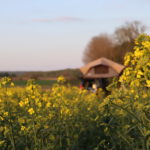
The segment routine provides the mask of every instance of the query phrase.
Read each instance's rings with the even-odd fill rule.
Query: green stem
[[[150,150],[149,140],[150,136],[150,134],[149,134],[145,137],[144,144],[145,150]]]
[[[11,117],[11,113],[10,108],[8,102],[7,98],[8,100],[7,92],[7,87],[5,87],[6,95],[5,93],[6,103],[6,108],[8,112],[8,116],[9,118],[8,123],[9,121],[9,127],[11,131],[10,136],[10,138],[13,150],[16,150],[15,144],[15,140],[14,135],[13,126],[11,120],[12,122]]]
[[[150,128],[144,125],[142,121],[136,116],[128,110],[124,108],[123,107],[116,104],[111,101],[111,104],[125,111],[133,117],[143,126],[149,130],[150,130]]]

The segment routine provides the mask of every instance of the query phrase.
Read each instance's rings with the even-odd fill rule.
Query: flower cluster
[[[99,117],[97,117],[102,115],[102,111],[99,110],[99,101],[96,95],[85,90],[81,90],[77,87],[73,87],[69,85],[65,86],[64,83],[65,79],[61,77],[58,80],[58,84],[56,84],[50,89],[44,90],[39,87],[33,80],[29,80],[27,86],[24,88],[18,88],[14,86],[12,87],[12,83],[9,78],[5,78],[1,79],[2,86],[0,90],[0,149],[24,149],[22,150],[29,149],[62,149],[71,148],[73,145],[78,147],[83,141],[81,140],[82,134],[88,131],[92,127],[93,131],[98,124]],[[86,136],[87,140],[94,137]],[[95,135],[95,139],[99,137],[99,135]],[[103,98],[103,93],[99,98]],[[91,126],[94,122],[95,125]]]
[[[105,97],[103,92],[101,89],[97,94],[68,85],[64,85],[65,81],[64,77],[59,77],[57,83],[47,90],[43,89],[36,84],[34,80],[29,80],[25,88],[16,88],[10,78],[2,78],[0,81],[0,149],[5,150],[68,150],[139,150],[143,149],[146,150],[150,149],[150,37],[142,34],[135,42],[136,46],[133,52],[126,54],[125,61],[126,68],[119,80],[113,83],[110,87],[112,88],[109,95]]]
[[[126,147],[128,149],[142,149],[139,147],[143,147],[146,150],[150,148],[150,143],[149,145],[150,139],[150,87],[150,36],[144,35],[140,35],[135,41],[136,46],[135,47],[133,51],[133,52],[128,53],[125,57],[125,62],[126,68],[120,78],[119,81],[117,81],[110,86],[111,88],[111,93],[112,94],[107,97],[109,104],[109,112],[111,112],[110,116],[113,118],[113,121],[116,120],[115,124],[116,126],[115,130],[121,132],[119,133],[116,132],[117,136],[121,138],[123,137],[126,142],[124,142],[131,145]],[[132,145],[137,145],[135,146]]]
[[[146,88],[150,86],[149,83],[150,85],[150,36],[144,35],[140,35],[139,38],[136,39],[135,43],[136,45],[133,52],[128,53],[125,57],[125,63],[124,63],[127,67],[124,71],[122,76],[120,78],[120,82],[127,85],[127,86],[130,85],[130,87],[137,87]]]

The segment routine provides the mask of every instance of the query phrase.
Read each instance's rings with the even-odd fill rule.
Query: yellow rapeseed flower
[[[4,120],[4,118],[0,116],[0,120]]]
[[[37,105],[40,109],[42,107],[42,103],[40,102],[38,102]]]
[[[135,51],[134,53],[135,57],[139,57],[143,56],[144,52],[143,54],[143,51]]]
[[[28,109],[28,113],[31,115],[35,113],[35,112],[33,108],[29,108],[31,109]]]
[[[25,131],[26,127],[25,126],[21,126],[21,131]]]
[[[58,83],[64,83],[66,81],[64,77],[63,76],[59,76],[57,80]]]
[[[150,80],[146,80],[147,86],[148,87],[150,87]]]
[[[0,146],[4,144],[6,142],[3,140],[0,141]]]
[[[26,104],[22,101],[20,101],[19,104],[20,107],[22,107]]]
[[[51,104],[49,101],[46,105],[47,109],[48,108],[52,105]]]
[[[142,97],[143,98],[147,98],[148,96],[145,92]]]
[[[8,116],[8,112],[4,112],[4,116],[7,117]]]
[[[124,104],[122,100],[120,99],[116,99],[114,102],[119,105],[120,105]]]
[[[24,100],[24,104],[28,104],[29,103],[29,99],[27,98]]]
[[[8,96],[12,96],[13,94],[11,91],[7,91],[7,94]]]
[[[21,124],[26,122],[25,121],[23,118],[18,118],[18,122]]]
[[[142,44],[145,48],[149,48],[150,46],[150,41],[145,41],[143,42],[142,43]]]
[[[10,85],[12,87],[14,87],[14,83],[12,81]]]

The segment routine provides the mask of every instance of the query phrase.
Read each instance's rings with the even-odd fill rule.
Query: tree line
[[[123,63],[125,54],[128,52],[132,51],[132,50],[134,46],[134,39],[138,37],[141,34],[145,32],[147,27],[145,25],[138,21],[135,21],[131,22],[127,22],[123,25],[122,26],[117,28],[112,35],[111,35],[104,33],[94,37],[91,40],[88,44],[84,52],[83,57],[83,61],[85,64],[97,59],[101,57],[105,57],[119,63]]]

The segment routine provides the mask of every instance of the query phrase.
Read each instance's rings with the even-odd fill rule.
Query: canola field
[[[56,83],[50,89],[44,90],[37,84],[33,80],[29,80],[26,86],[22,88],[16,87],[10,78],[2,78],[0,81],[0,150],[149,150],[150,148],[150,36],[146,35],[140,35],[135,41],[135,46],[134,50],[126,55],[124,63],[126,67],[123,73],[119,79],[115,79],[107,88],[110,92],[110,94],[106,96],[104,92],[100,88],[97,94],[84,90],[80,90],[79,88],[64,84],[65,80],[63,77],[59,77]]]

